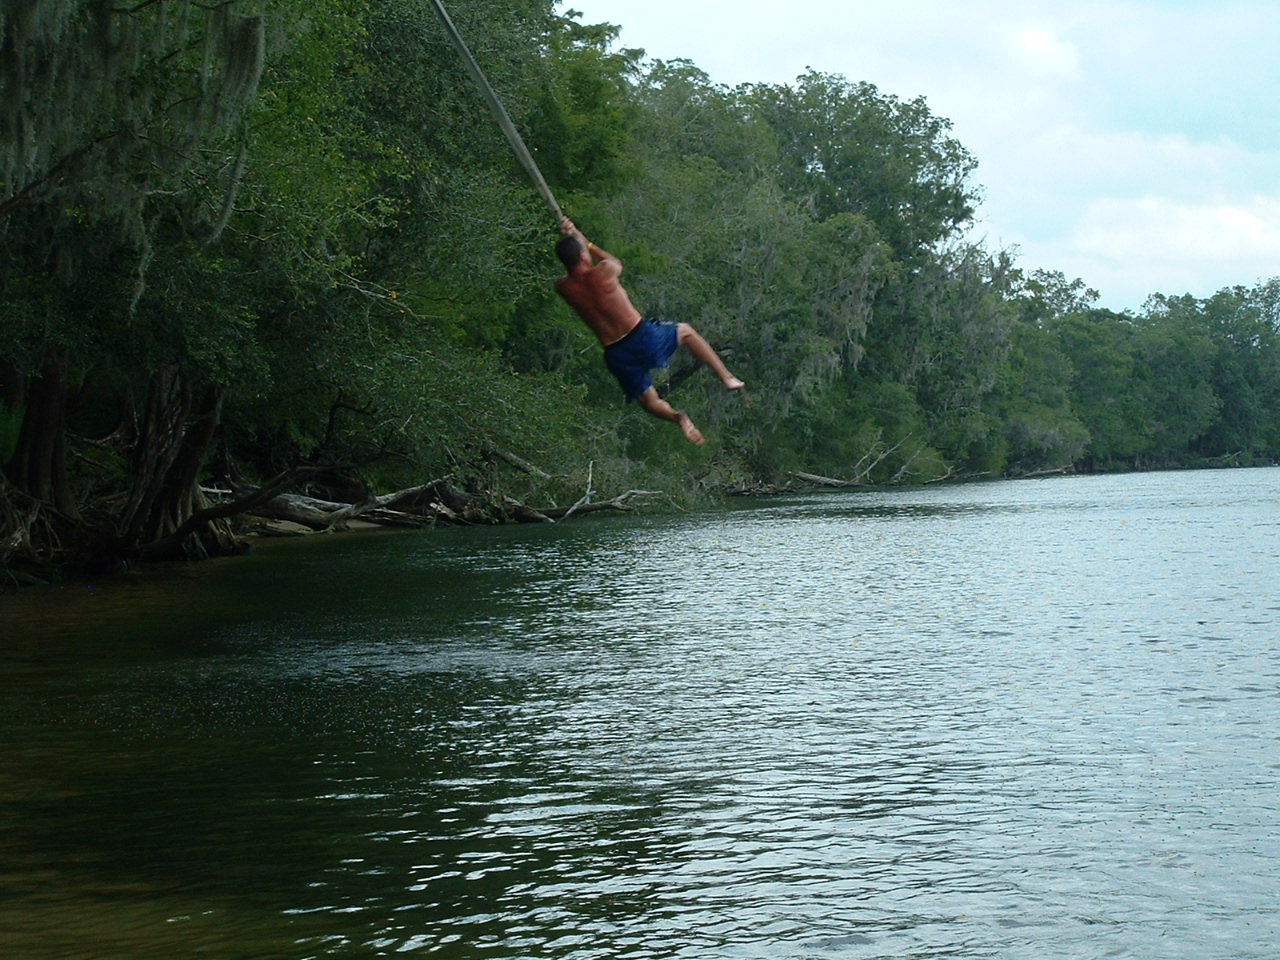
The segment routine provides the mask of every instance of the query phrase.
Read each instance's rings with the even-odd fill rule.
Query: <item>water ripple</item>
[[[55,643],[13,651],[3,710],[5,801],[0,806],[0,860],[19,919],[0,922],[0,944],[22,957],[199,955],[252,960],[430,955],[465,958],[1035,958],[1061,956],[1262,960],[1280,939],[1279,611],[1273,597],[1280,561],[1274,534],[1279,470],[958,486],[776,501],[717,515],[396,538],[321,546],[323,577],[267,555],[271,603],[262,602],[259,568],[236,565],[183,588],[232,613],[134,623],[117,607],[87,661],[62,656]],[[147,611],[172,609],[169,599],[148,595]]]

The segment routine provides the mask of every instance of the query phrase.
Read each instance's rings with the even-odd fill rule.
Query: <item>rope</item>
[[[487,80],[449,16],[440,0],[433,0],[434,6],[446,30],[463,60],[468,71],[479,87],[490,107],[500,127],[506,136],[518,159],[559,222],[563,214],[534,160],[495,92]]]

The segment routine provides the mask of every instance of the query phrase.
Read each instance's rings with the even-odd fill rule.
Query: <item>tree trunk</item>
[[[127,502],[117,521],[122,542],[135,547],[159,537],[149,535],[156,529],[157,505],[166,482],[169,470],[177,457],[191,403],[190,389],[185,376],[173,367],[153,374],[149,383],[142,423],[132,453],[132,485]]]
[[[65,459],[65,427],[67,395],[65,359],[48,362],[39,377],[25,381],[11,369],[5,371],[4,401],[11,409],[23,409],[21,425],[14,451],[4,467],[5,475],[14,487],[37,501],[51,505],[68,518],[76,519],[78,512],[70,492]]]
[[[211,555],[239,552],[240,546],[225,518],[213,519],[175,538],[188,519],[209,506],[199,488],[199,476],[212,447],[221,412],[222,390],[211,386],[194,393],[186,375],[174,368],[152,375],[142,426],[133,451],[133,488],[117,524],[125,548],[153,559],[201,559]]]

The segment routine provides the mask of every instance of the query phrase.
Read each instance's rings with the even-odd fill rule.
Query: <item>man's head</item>
[[[584,248],[575,235],[567,234],[559,240],[556,249],[557,255],[567,270],[571,270],[580,262]]]

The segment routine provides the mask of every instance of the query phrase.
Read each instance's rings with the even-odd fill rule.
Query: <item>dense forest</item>
[[[554,294],[556,224],[520,169],[427,0],[3,0],[0,28],[0,563],[10,580],[48,576],[60,566],[234,551],[243,515],[290,493],[335,506],[321,526],[376,508],[403,516],[544,517],[645,490],[669,504],[806,483],[889,484],[1043,472],[1266,463],[1280,455],[1280,280],[1200,298],[1154,294],[1137,314],[1099,309],[1086,281],[1020,269],[1011,252],[984,249],[967,237],[980,197],[974,158],[922,98],[903,102],[866,82],[813,71],[786,85],[721,86],[690,62],[646,62],[641,51],[616,49],[616,27],[590,24],[549,0],[451,0],[449,9],[567,213],[626,265],[628,286],[642,313],[692,321],[750,386],[747,396],[725,393],[714,378],[675,362],[665,383],[711,439],[701,448],[621,401],[589,332]]]

